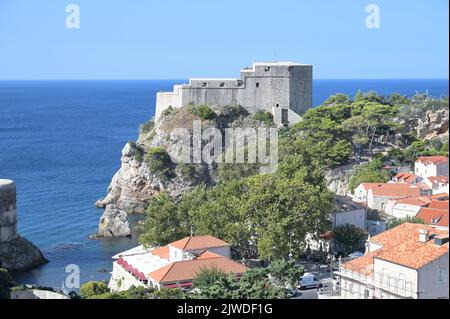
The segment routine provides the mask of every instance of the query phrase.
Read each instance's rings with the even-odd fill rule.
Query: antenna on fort
[[[190,227],[190,237],[193,237],[194,233],[193,226],[192,224]]]

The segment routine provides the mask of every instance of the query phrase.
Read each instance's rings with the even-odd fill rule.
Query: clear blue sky
[[[275,0],[271,1],[213,0],[0,0],[0,79],[180,79],[205,76],[238,77],[239,69],[256,61],[273,61],[277,52],[277,59],[314,64],[314,78],[448,78],[449,38],[448,0]],[[365,24],[367,14],[364,8],[371,3],[379,5],[381,12],[381,29],[368,29]],[[65,6],[71,3],[79,4],[81,29],[67,29]]]

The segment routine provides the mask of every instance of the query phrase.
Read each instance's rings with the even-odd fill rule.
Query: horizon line
[[[0,81],[172,81],[189,80],[189,78],[91,78],[76,78],[70,79],[58,78],[28,79],[1,79],[0,77]],[[388,78],[347,78],[316,78],[312,80],[316,80],[444,80],[449,81],[449,78]]]

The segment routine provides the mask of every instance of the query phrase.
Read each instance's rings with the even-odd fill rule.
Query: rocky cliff
[[[419,119],[417,129],[416,127],[418,137],[431,140],[430,139],[449,140],[449,109],[440,109],[435,111],[428,111],[426,114],[424,119]]]
[[[121,210],[115,205],[107,205],[105,210],[100,219],[99,224],[97,236],[100,237],[124,237],[131,236],[131,231],[128,220],[126,211]]]
[[[48,262],[44,257],[41,251],[31,242],[25,238],[18,236],[18,237],[7,242],[0,243],[0,267],[6,269],[10,271],[22,271],[31,269],[41,265]]]
[[[148,205],[152,197],[162,191],[166,191],[172,196],[176,198],[193,189],[202,183],[209,186],[214,185],[218,180],[218,172],[217,165],[199,164],[176,164],[170,163],[167,167],[170,171],[170,176],[164,175],[159,171],[152,170],[153,164],[152,159],[148,159],[148,149],[161,148],[170,153],[177,145],[178,140],[172,140],[170,134],[174,129],[181,128],[186,129],[192,134],[194,120],[201,120],[199,116],[195,115],[191,107],[184,107],[179,109],[175,109],[161,117],[152,129],[142,129],[136,142],[127,142],[122,151],[121,166],[114,176],[108,188],[106,197],[97,201],[95,206],[103,208],[112,204],[129,214],[136,213],[143,213]],[[240,108],[221,108],[214,109],[216,114],[213,119],[201,121],[202,128],[214,127],[222,131],[228,127],[254,128],[264,126],[261,122],[255,120]]]
[[[47,262],[42,253],[35,245],[25,238],[21,237],[17,232],[16,203],[16,186],[15,182],[7,179],[0,179],[0,268],[4,268],[10,271],[21,271],[31,269]]]

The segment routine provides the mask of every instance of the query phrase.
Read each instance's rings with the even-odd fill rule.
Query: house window
[[[207,82],[202,82],[201,85],[201,87],[206,87],[207,86]]]
[[[260,83],[257,82],[256,84],[256,88],[259,88],[260,87]]]
[[[272,69],[270,67],[266,66],[265,68],[265,72],[268,72]]]
[[[224,81],[223,83],[222,81],[220,84],[220,87],[224,87],[225,85]]]
[[[439,271],[439,281],[441,282],[445,282],[447,278],[447,276],[448,270],[444,268],[441,268]]]
[[[437,224],[438,220],[437,218],[432,218],[431,222],[433,225]]]

